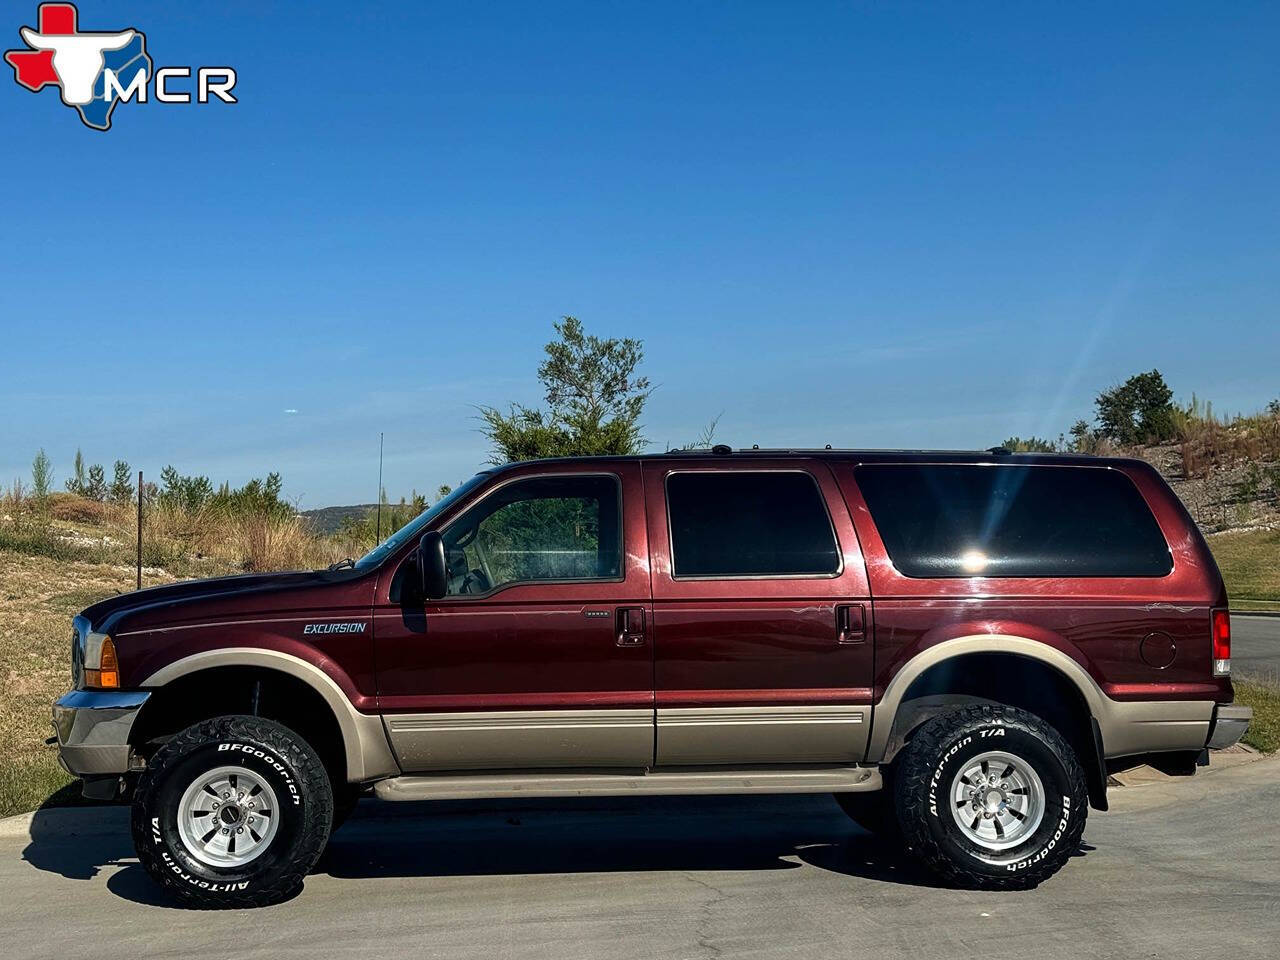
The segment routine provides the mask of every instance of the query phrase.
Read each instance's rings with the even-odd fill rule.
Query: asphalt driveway
[[[1232,614],[1232,650],[1233,672],[1239,675],[1258,674],[1280,677],[1280,616],[1273,617],[1247,616],[1243,614]]]
[[[1273,957],[1280,938],[1280,829],[1280,758],[1201,774],[1192,779],[1112,790],[1113,810],[1091,816],[1082,853],[1057,876],[1033,892],[990,894],[943,889],[847,821],[829,797],[635,798],[551,803],[396,805],[368,802],[340,832],[301,895],[284,905],[256,911],[205,913],[177,910],[160,897],[133,857],[122,807],[37,813],[28,832],[0,837],[0,957],[30,957],[349,957],[546,958],[824,957],[937,958]]]

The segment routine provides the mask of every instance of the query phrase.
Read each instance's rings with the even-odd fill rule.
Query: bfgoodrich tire
[[[992,890],[1031,888],[1055,873],[1078,849],[1087,816],[1087,781],[1070,745],[1050,724],[1025,711],[998,705],[976,705],[937,717],[922,726],[901,753],[894,794],[902,837],[909,851],[951,885]]]
[[[327,844],[333,815],[333,798],[326,768],[312,747],[293,731],[274,721],[248,716],[224,716],[186,728],[157,751],[139,779],[132,806],[132,832],[136,852],[149,875],[187,906],[212,909],[263,906],[294,896]]]

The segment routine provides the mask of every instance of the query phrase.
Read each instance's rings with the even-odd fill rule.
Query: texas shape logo
[[[78,31],[78,12],[75,5],[67,3],[43,3],[38,8],[38,28],[22,27],[19,33],[29,49],[8,50],[3,57],[14,69],[16,82],[34,93],[49,85],[59,87],[63,104],[75,108],[86,125],[97,130],[110,129],[112,113],[125,91],[144,89],[151,76],[152,62],[146,51],[146,38],[142,32],[131,28],[113,32]]]

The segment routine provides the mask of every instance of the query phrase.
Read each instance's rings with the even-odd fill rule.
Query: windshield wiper
[[[348,557],[329,565],[327,569],[332,572],[347,569],[354,569],[355,565],[355,562],[352,558]]]

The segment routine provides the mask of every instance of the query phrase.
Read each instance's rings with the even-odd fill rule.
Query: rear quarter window
[[[876,464],[857,467],[854,474],[895,569],[912,578],[995,577],[1162,577],[1172,572],[1171,552],[1146,502],[1128,476],[1109,468],[999,465]]]

